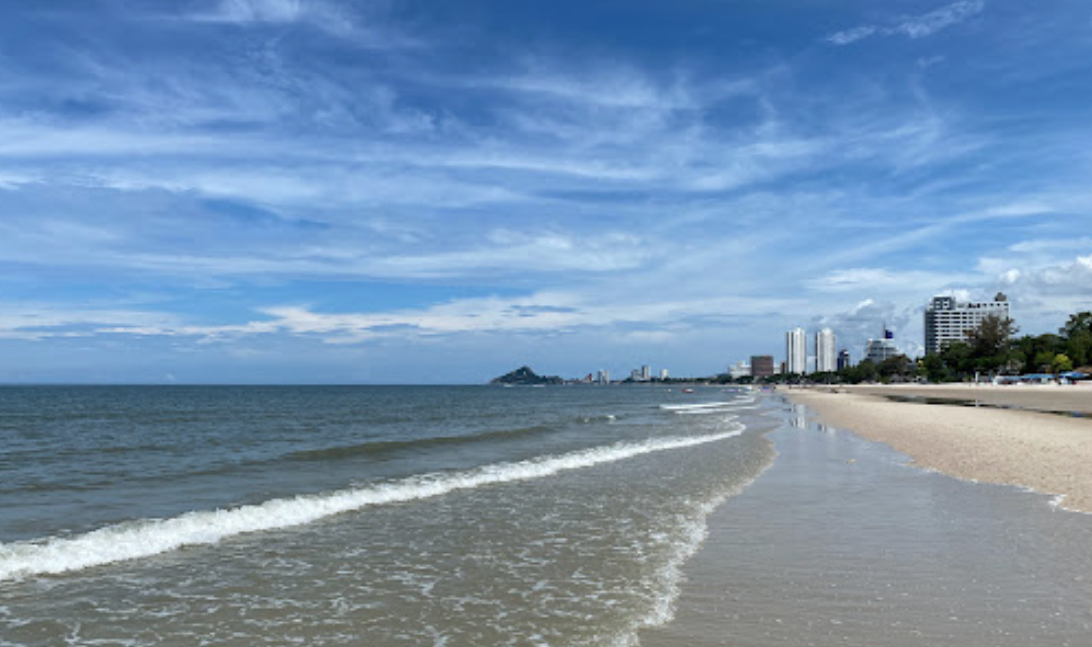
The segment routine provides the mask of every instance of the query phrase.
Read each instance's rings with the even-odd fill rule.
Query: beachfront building
[[[773,376],[775,372],[774,365],[774,360],[773,356],[766,355],[762,356],[751,356],[750,365],[751,376],[756,380]]]
[[[844,349],[839,352],[837,360],[837,369],[839,371],[850,368],[852,365],[851,357],[849,351]]]
[[[786,333],[786,372],[792,374],[805,374],[807,371],[806,336],[805,331],[800,327]]]
[[[664,368],[660,370],[660,381],[664,381],[668,380],[669,376],[669,370],[666,368]]]
[[[888,358],[897,356],[899,353],[892,340],[887,339],[877,340],[869,339],[866,345],[865,354],[865,359],[875,364],[879,364]]]
[[[746,376],[752,375],[751,365],[746,360],[742,360],[729,367],[728,372],[730,376],[734,381]]]
[[[900,354],[893,340],[894,335],[891,331],[887,330],[885,324],[882,339],[869,339],[866,345],[865,352],[865,359],[877,365],[890,357],[894,357]]]
[[[961,303],[951,296],[935,296],[924,313],[925,341],[925,354],[939,353],[946,345],[956,341],[966,341],[967,331],[978,328],[984,318],[991,315],[1004,319],[1009,318],[1009,305],[1006,295],[998,292],[993,301]]]
[[[829,328],[826,328],[816,333],[815,339],[816,361],[815,371],[820,373],[827,372],[834,372],[837,368],[836,345],[836,338],[834,332]]]

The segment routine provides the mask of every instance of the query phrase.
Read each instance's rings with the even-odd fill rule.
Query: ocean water
[[[673,618],[686,564],[703,543],[708,515],[751,484],[777,455],[766,433],[777,425],[750,393],[717,387],[686,395],[677,389],[645,387],[0,387],[0,645],[632,645],[643,631]]]
[[[657,387],[0,387],[0,645],[219,645],[487,646],[798,647],[1089,647],[1092,643],[1092,516],[1058,510],[1047,496],[1008,487],[974,484],[919,469],[890,448],[823,425],[781,397],[713,387],[690,393]]]

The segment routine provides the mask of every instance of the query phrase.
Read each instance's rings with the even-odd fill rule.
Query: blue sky
[[[0,382],[475,383],[527,363],[541,373],[577,376],[605,368],[617,376],[645,363],[676,375],[710,375],[751,354],[783,355],[785,329],[831,326],[855,358],[886,321],[905,351],[921,352],[921,310],[935,293],[980,298],[1005,290],[1023,333],[1052,332],[1073,312],[1092,306],[1092,6],[1069,0],[945,0],[399,1],[196,0],[191,2],[24,2],[0,4]]]

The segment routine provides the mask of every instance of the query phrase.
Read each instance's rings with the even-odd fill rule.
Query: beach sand
[[[1044,494],[1062,495],[1061,507],[1092,513],[1092,418],[1069,417],[1041,411],[1092,413],[1092,388],[1081,386],[906,386],[873,386],[779,390],[792,400],[813,409],[825,423],[854,432],[867,439],[882,442],[911,457],[914,463],[955,477],[989,483],[1022,486]],[[891,401],[885,395],[977,402],[986,406],[962,406]]]
[[[1054,412],[1069,412],[1092,414],[1092,384],[1086,383],[1079,385],[1010,385],[998,386],[987,384],[979,385],[963,384],[911,385],[861,385],[846,387],[850,392],[885,396],[898,396],[965,401],[976,401],[982,404]]]

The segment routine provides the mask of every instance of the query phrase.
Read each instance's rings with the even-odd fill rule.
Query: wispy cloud
[[[877,26],[869,25],[862,26],[833,33],[827,36],[825,40],[830,43],[836,45],[847,45],[867,38],[879,32],[883,34],[883,30]]]
[[[952,26],[963,22],[984,11],[985,7],[985,0],[962,0],[921,15],[898,17],[885,24],[875,24],[863,25],[831,34],[824,38],[826,42],[840,46],[848,45],[873,36],[887,36],[900,35],[915,39],[926,37]]]
[[[949,284],[963,280],[978,280],[976,276],[965,274],[961,276],[947,271],[896,270],[881,268],[853,268],[836,270],[824,276],[807,281],[806,285],[814,291],[832,293],[845,292],[860,294],[863,290],[873,294],[882,294],[890,298],[904,298],[913,294],[929,293]]]
[[[335,6],[320,0],[220,0],[206,10],[194,12],[188,16],[191,20],[210,22],[234,23],[242,25],[258,23],[280,24],[307,23],[338,35],[345,35],[352,31],[353,23],[346,13],[338,10]]]
[[[395,310],[378,313],[329,313],[302,306],[280,306],[261,308],[267,318],[240,324],[206,326],[184,325],[119,325],[96,328],[96,334],[181,337],[196,337],[214,341],[280,333],[314,337],[326,343],[339,344],[359,343],[380,338],[399,338],[476,333],[503,334],[563,333],[582,328],[603,330],[668,324],[672,327],[684,327],[690,318],[708,318],[718,314],[731,315],[754,307],[775,308],[785,305],[784,300],[762,299],[750,303],[738,297],[696,300],[670,299],[621,306],[615,299],[593,300],[592,295],[558,292],[542,292],[523,297],[509,298],[493,297],[456,300],[418,309]]]
[[[34,37],[0,44],[0,291],[7,303],[0,331],[7,344],[57,341],[100,349],[133,344],[173,353],[222,349],[222,357],[278,356],[287,364],[304,350],[400,354],[435,342],[464,349],[469,358],[535,349],[576,366],[604,348],[688,356],[697,367],[715,351],[727,357],[780,347],[780,329],[818,318],[874,331],[876,317],[906,317],[908,327],[933,290],[1011,288],[1015,308],[1050,294],[1052,309],[1087,298],[1082,267],[1092,250],[1070,234],[1092,210],[1085,186],[1092,158],[1082,110],[1088,91],[1076,65],[1059,69],[1038,43],[1059,42],[1055,59],[1088,60],[1084,40],[1009,38],[1024,27],[1009,11],[986,14],[985,2],[938,0],[933,11],[881,19],[870,4],[827,41],[838,46],[880,37],[919,39],[983,18],[990,30],[966,29],[940,53],[895,47],[883,60],[804,53],[782,33],[770,33],[756,50],[752,34],[666,48],[627,21],[598,25],[559,22],[553,11],[520,20],[524,7],[482,3],[483,21],[441,4],[200,0],[141,19],[105,0],[95,13],[76,5],[40,21],[16,4],[0,7],[0,24],[19,24]],[[679,24],[735,19],[729,6],[677,7]],[[120,302],[136,293],[156,293],[156,299]]]
[[[152,310],[124,309],[115,307],[85,308],[68,307],[42,301],[4,302],[0,316],[0,339],[13,339],[37,341],[60,337],[91,337],[100,335],[104,327],[119,326],[138,328],[148,328],[153,327],[165,329],[181,325],[180,321],[173,315]]]
[[[963,0],[922,15],[905,18],[892,29],[897,33],[902,33],[912,38],[919,38],[929,36],[941,30],[964,21],[982,12],[986,6],[984,0]]]

